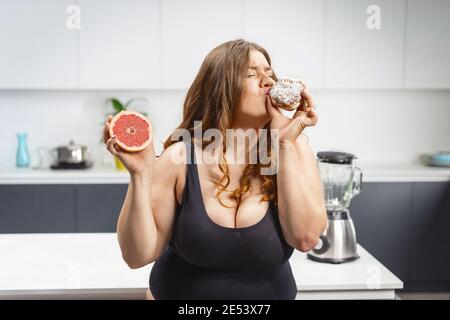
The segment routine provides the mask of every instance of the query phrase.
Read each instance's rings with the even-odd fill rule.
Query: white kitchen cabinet
[[[160,87],[159,46],[159,0],[133,0],[129,1],[111,0],[79,0],[81,11],[81,26],[79,38],[80,72],[80,88],[97,89],[151,89]]]
[[[76,30],[68,30],[66,23],[69,15],[65,10],[76,1],[70,0],[41,0],[37,3],[33,0],[20,0],[14,1],[0,0],[0,41],[1,45],[0,56],[0,89],[50,89],[73,88],[77,86],[77,65]]]
[[[375,2],[371,0],[330,0],[326,2],[325,43],[325,88],[402,88],[403,69],[405,0],[379,0]],[[380,16],[380,28],[369,28],[367,22],[375,11],[367,10],[370,5],[378,5]]]
[[[191,85],[206,55],[215,47],[226,41],[234,40],[242,36],[242,0],[236,0],[220,1],[198,0],[185,1],[165,0],[161,2],[161,25],[162,39],[161,48],[162,85],[163,89],[186,89]]]
[[[450,43],[449,39],[450,35],[450,1],[446,0],[435,0],[425,1],[409,0],[407,6],[406,51],[405,74],[405,88],[450,88]]]
[[[260,0],[244,0],[244,36],[247,40],[257,43],[266,49],[271,57],[273,69],[278,76],[289,76],[303,79],[310,88],[320,88],[323,84],[323,60],[324,56],[323,47],[324,25],[324,1],[300,0],[284,0],[280,1]]]

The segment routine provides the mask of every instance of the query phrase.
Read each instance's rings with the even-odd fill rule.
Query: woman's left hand
[[[270,128],[279,130],[279,143],[290,142],[295,142],[298,137],[306,127],[313,126],[317,123],[318,119],[317,113],[315,110],[315,104],[309,93],[307,86],[302,82],[304,88],[301,92],[301,101],[292,118],[288,118],[281,113],[278,108],[273,105],[269,95],[266,96],[266,103],[267,109],[271,118],[271,124]]]

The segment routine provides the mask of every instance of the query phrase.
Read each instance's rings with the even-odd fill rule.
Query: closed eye
[[[246,77],[250,77],[257,76],[255,74],[250,74]],[[273,75],[269,74],[270,75],[266,75],[269,77],[273,77]]]

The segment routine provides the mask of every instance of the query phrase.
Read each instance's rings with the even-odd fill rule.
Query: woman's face
[[[236,116],[238,117],[263,121],[269,120],[270,118],[266,108],[266,93],[275,82],[272,78],[273,73],[264,55],[260,52],[256,50],[251,50],[249,57],[249,67],[247,71],[241,103]]]

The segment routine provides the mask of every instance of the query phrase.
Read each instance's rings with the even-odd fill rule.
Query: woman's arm
[[[278,194],[278,210],[280,221],[284,236],[288,244],[300,251],[305,252],[310,250],[316,246],[318,242],[320,234],[324,231],[327,225],[327,217],[322,186],[317,164],[313,153],[306,139],[303,135],[299,135],[295,142],[280,141],[279,150],[279,169],[277,178]]]
[[[137,268],[145,264],[145,262],[151,260],[155,250],[157,239],[157,231],[153,213],[152,212],[150,198],[152,191],[153,174],[150,169],[150,172],[135,174],[130,174],[130,180],[126,196],[119,217],[117,227],[117,235],[123,258],[130,268]]]
[[[177,179],[185,168],[185,163],[174,163],[173,159],[180,156],[184,157],[185,151],[184,143],[178,142],[167,148],[153,165],[151,169],[140,174],[132,174],[124,203],[118,220],[117,231],[119,243],[123,258],[130,268],[140,268],[154,261],[161,255],[171,236],[177,202],[176,197],[176,189]]]

